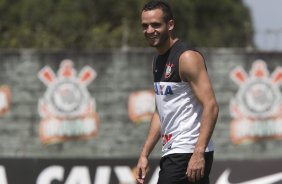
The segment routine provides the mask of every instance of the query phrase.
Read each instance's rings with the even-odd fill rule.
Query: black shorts
[[[209,176],[211,169],[213,161],[213,152],[206,152],[205,155],[205,168],[204,177],[199,181],[195,183],[189,182],[187,177],[186,174],[188,163],[192,155],[192,153],[187,153],[181,154],[183,153],[172,154],[162,157],[160,161],[160,169],[158,183],[156,184],[209,184]]]

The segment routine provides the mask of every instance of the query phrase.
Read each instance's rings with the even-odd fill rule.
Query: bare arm
[[[149,131],[145,143],[141,152],[137,166],[137,179],[138,183],[143,184],[145,179],[146,174],[148,167],[148,158],[153,149],[158,141],[160,137],[160,120],[159,116],[157,112],[154,112],[150,125]]]
[[[189,82],[195,95],[200,103],[202,104],[203,110],[201,120],[200,134],[193,154],[190,160],[187,171],[188,179],[192,181],[199,180],[204,174],[204,166],[205,162],[204,157],[204,153],[212,135],[216,122],[218,114],[218,107],[212,86],[207,72],[205,66],[203,57],[197,52],[193,51],[187,51],[181,55],[180,60],[180,73],[182,80]]]

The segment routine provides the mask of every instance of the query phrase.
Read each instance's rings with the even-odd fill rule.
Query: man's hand
[[[198,181],[202,178],[204,177],[205,164],[205,160],[204,155],[203,153],[194,153],[191,158],[188,164],[187,170],[186,174],[188,179],[190,182],[194,182]]]
[[[144,183],[148,168],[148,158],[144,156],[140,156],[137,166],[136,171],[137,179],[136,179],[138,183],[138,184],[142,184]]]

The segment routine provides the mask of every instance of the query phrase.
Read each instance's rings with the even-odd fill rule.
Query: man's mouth
[[[147,36],[148,39],[153,40],[158,38],[158,36]]]

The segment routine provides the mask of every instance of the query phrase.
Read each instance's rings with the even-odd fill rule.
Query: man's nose
[[[148,33],[152,33],[156,30],[151,26],[149,25],[147,28],[146,32]]]

